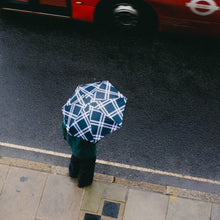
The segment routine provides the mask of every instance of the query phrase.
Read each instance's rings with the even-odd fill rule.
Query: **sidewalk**
[[[123,220],[211,220],[220,220],[220,195],[211,194],[181,189],[167,186],[168,187],[145,183],[138,183],[95,173],[95,180],[92,185],[83,189],[77,188],[77,181],[68,177],[68,169],[66,168],[12,158],[0,157],[0,219],[3,220]]]

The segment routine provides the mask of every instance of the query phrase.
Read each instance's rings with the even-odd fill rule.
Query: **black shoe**
[[[78,172],[73,172],[70,166],[69,167],[69,176],[72,178],[77,178],[78,176]]]
[[[92,181],[91,183],[83,184],[78,183],[78,187],[81,188],[86,187],[92,185]]]
[[[83,187],[91,185],[93,181],[95,165],[96,157],[93,158],[85,160],[80,160],[80,166],[78,178],[78,187],[82,188]]]
[[[77,178],[79,173],[80,164],[80,160],[73,155],[72,154],[71,160],[69,166],[69,176],[73,178]]]

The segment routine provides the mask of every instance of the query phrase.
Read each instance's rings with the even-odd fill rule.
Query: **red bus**
[[[140,26],[144,29],[150,29],[155,27],[160,31],[184,31],[196,33],[207,33],[215,36],[220,37],[220,0],[1,0],[1,8],[4,10],[9,10],[24,13],[43,15],[55,16],[89,22],[94,22],[106,24],[113,24],[128,29]]]

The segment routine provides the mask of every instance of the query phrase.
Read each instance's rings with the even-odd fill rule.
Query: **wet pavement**
[[[95,174],[95,180],[91,186],[83,188],[77,188],[77,180],[68,177],[68,172],[67,168],[17,159],[2,157],[0,160],[0,219],[15,220],[58,220],[62,219],[71,220],[132,220],[136,219],[141,220],[179,220],[183,219],[200,220],[218,220],[220,213],[220,196],[218,195],[186,190],[167,186],[155,185],[147,183],[140,185],[140,183],[128,181],[105,175]]]

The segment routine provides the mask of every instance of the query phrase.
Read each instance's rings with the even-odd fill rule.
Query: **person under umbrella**
[[[64,138],[70,146],[72,151],[72,155],[69,166],[69,176],[73,178],[78,177],[78,187],[84,187],[92,184],[94,175],[95,166],[97,151],[97,142],[105,136],[122,127],[123,115],[125,108],[127,98],[120,93],[109,81],[100,81],[102,82],[97,82],[78,86],[72,96],[62,108],[63,117],[62,124],[62,129]]]

